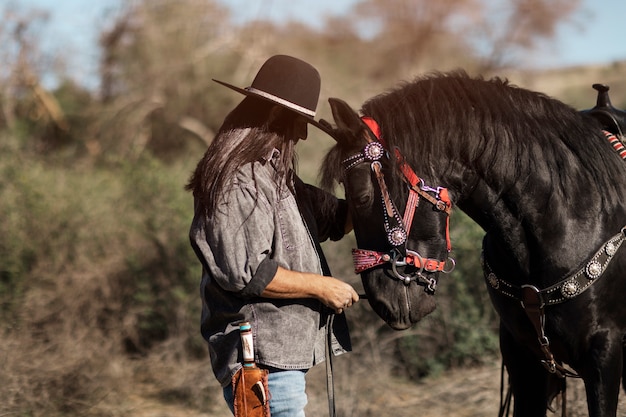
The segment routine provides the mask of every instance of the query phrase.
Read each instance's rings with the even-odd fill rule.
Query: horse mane
[[[398,147],[410,163],[418,163],[421,169],[429,169],[433,172],[419,172],[420,176],[437,176],[455,167],[439,163],[444,160],[459,161],[473,167],[481,174],[507,172],[512,184],[501,184],[504,190],[518,180],[526,181],[538,168],[539,159],[546,165],[545,174],[551,178],[542,179],[558,192],[580,188],[581,176],[587,179],[581,183],[594,182],[599,189],[615,190],[615,185],[611,180],[621,174],[620,167],[599,141],[605,140],[597,126],[574,108],[549,96],[512,85],[508,80],[497,77],[487,80],[481,77],[471,77],[462,70],[447,73],[435,72],[400,85],[368,100],[362,105],[361,114],[375,118],[381,128],[382,134],[389,148]],[[326,177],[324,184],[328,184],[328,178],[336,175],[330,166],[324,166],[322,178]],[[333,156],[328,154],[328,165],[332,162]]]

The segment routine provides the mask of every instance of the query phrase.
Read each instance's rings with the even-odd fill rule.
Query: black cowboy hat
[[[255,96],[282,106],[300,115],[309,123],[327,132],[327,128],[314,119],[320,91],[321,80],[318,71],[311,65],[297,58],[284,55],[276,55],[269,58],[259,70],[251,85],[245,88],[240,88],[225,82],[214,79],[212,80],[247,96]]]

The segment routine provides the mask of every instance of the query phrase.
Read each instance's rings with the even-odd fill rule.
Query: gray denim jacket
[[[201,333],[208,342],[213,372],[223,387],[229,384],[233,375],[241,366],[241,353],[238,323],[245,320],[252,324],[256,360],[259,365],[278,369],[305,370],[325,359],[325,339],[330,310],[315,299],[269,299],[259,296],[274,276],[278,266],[292,270],[331,275],[318,242],[329,239],[337,240],[343,236],[347,209],[344,201],[296,179],[294,186],[298,197],[285,185],[279,192],[274,181],[275,169],[270,161],[262,160],[245,166],[239,171],[232,188],[211,219],[196,211],[190,230],[191,245],[203,266],[201,285],[202,310]],[[339,354],[351,349],[345,316],[339,315],[333,318],[333,354]],[[324,206],[330,206],[330,210],[323,210]]]

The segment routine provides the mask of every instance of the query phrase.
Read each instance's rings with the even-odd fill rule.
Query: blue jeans
[[[304,409],[307,403],[307,396],[305,390],[305,371],[294,371],[270,370],[268,378],[268,383],[270,394],[270,411],[271,417],[305,417]],[[233,401],[232,386],[230,385],[223,389],[223,395],[230,409],[233,414]]]

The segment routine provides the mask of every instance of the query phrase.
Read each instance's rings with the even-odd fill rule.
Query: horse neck
[[[479,178],[472,190],[464,192],[457,187],[458,206],[487,232],[483,247],[490,250],[489,256],[506,266],[511,280],[544,286],[552,284],[569,273],[595,252],[608,235],[614,235],[622,225],[618,224],[626,218],[623,210],[610,214],[600,209],[602,205],[600,192],[590,184],[580,187],[580,191],[568,195],[552,190],[539,179],[530,177],[522,183],[503,177],[503,173],[491,172]],[[500,184],[513,184],[505,189]],[[527,184],[533,184],[531,193]]]
[[[486,232],[485,240],[490,239],[498,242],[495,246],[502,252],[494,256],[500,259],[507,258],[507,264],[515,265],[516,269],[528,275],[530,271],[530,250],[527,244],[528,240],[528,234],[524,229],[523,225],[507,206],[499,194],[484,181],[479,181],[469,194],[455,193],[460,197],[456,205],[463,211]]]

